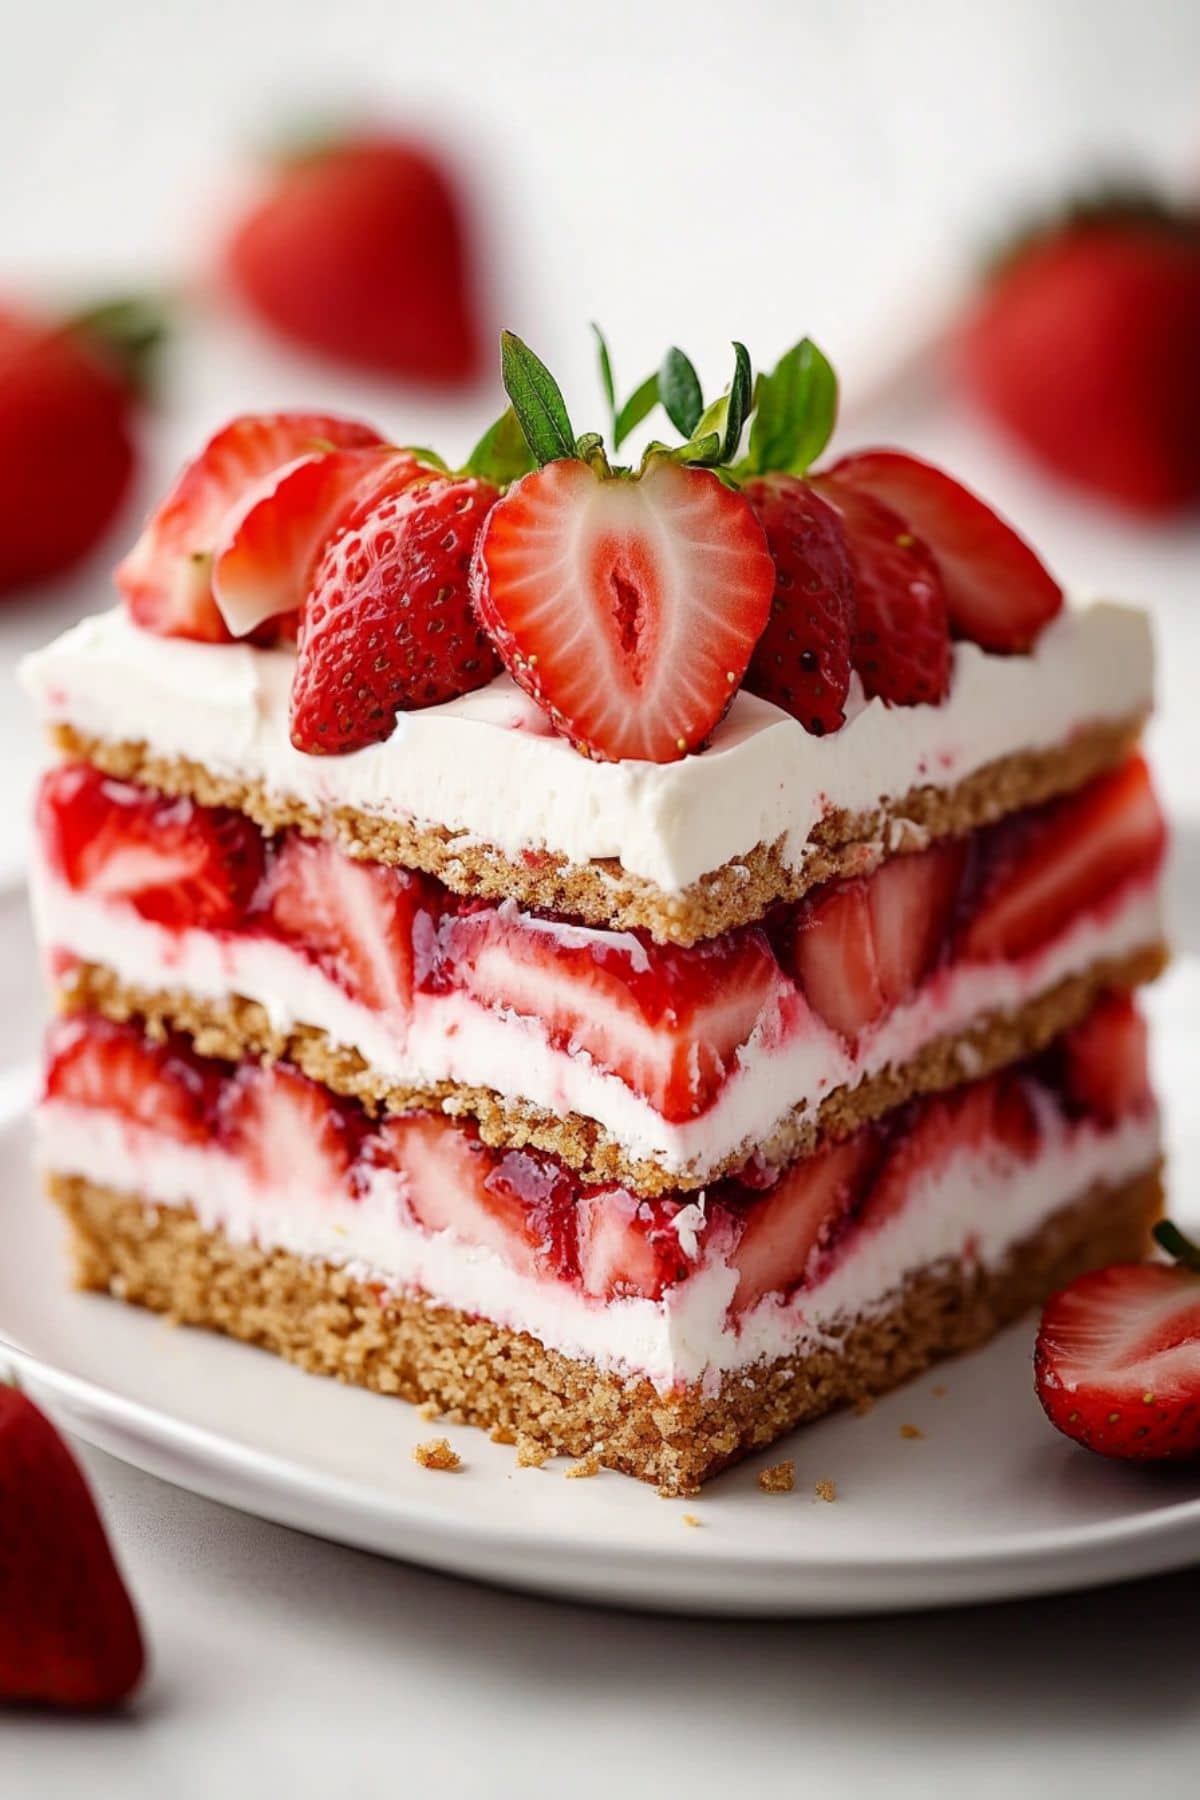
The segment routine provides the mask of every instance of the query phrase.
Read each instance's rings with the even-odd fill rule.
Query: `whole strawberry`
[[[136,361],[157,339],[159,325],[133,304],[103,308],[74,322],[55,322],[0,309],[0,596],[72,568],[100,540],[126,497],[135,464]]]
[[[50,1422],[29,1399],[12,1387],[0,1387],[0,1699],[90,1709],[115,1706],[134,1692],[144,1671],[144,1652],[138,1622],[91,1495],[74,1458]]]
[[[427,147],[406,138],[379,133],[335,139],[282,159],[270,170],[264,194],[235,230],[225,252],[228,274],[240,294],[266,323],[289,338],[337,360],[391,375],[444,385],[469,385],[481,372],[476,286],[463,207],[451,176]]]
[[[1150,514],[1175,512],[1200,502],[1200,215],[1176,213],[1141,197],[1119,196],[1075,208],[1065,219],[1034,232],[999,266],[985,287],[962,334],[961,363],[969,388],[988,411],[1057,474],[1128,508]]]
[[[1156,1227],[1155,1236],[1176,1262],[1115,1265],[1081,1277],[1047,1302],[1034,1351],[1037,1394],[1052,1424],[1067,1436],[1099,1454],[1137,1462],[1200,1459],[1200,1250],[1166,1221]]]

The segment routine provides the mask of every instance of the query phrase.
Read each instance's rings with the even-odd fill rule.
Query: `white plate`
[[[750,1614],[846,1613],[962,1603],[1082,1587],[1181,1566],[1200,1555],[1200,1472],[1154,1472],[1105,1463],[1071,1447],[1046,1425],[1033,1394],[1029,1363],[1032,1327],[1016,1327],[983,1351],[940,1368],[880,1403],[867,1416],[831,1418],[718,1479],[697,1499],[666,1503],[640,1484],[613,1474],[568,1483],[562,1462],[517,1471],[512,1451],[467,1428],[447,1430],[465,1464],[455,1475],[429,1472],[413,1463],[411,1446],[435,1431],[407,1405],[302,1374],[272,1357],[64,1287],[57,1222],[33,1191],[20,1082],[8,1079],[9,1120],[0,1133],[0,1334],[27,1390],[84,1439],[165,1479],[267,1518],[354,1545],[488,1581],[580,1599],[659,1609]],[[1154,996],[1160,1078],[1170,1103],[1175,1192],[1185,1195],[1200,1176],[1200,1120],[1191,1099],[1200,1048],[1200,963],[1188,958]],[[797,1487],[789,1496],[764,1495],[755,1484],[756,1470],[786,1454],[796,1460]],[[817,1502],[813,1485],[825,1477],[837,1482],[837,1503]],[[910,1422],[925,1434],[917,1440],[900,1434]]]

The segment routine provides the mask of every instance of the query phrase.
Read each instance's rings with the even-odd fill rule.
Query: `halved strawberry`
[[[957,1155],[979,1151],[991,1162],[1009,1163],[1030,1160],[1037,1151],[1039,1140],[1037,1114],[1022,1078],[1008,1072],[918,1101],[890,1120],[891,1136],[885,1159],[860,1216],[861,1229],[874,1230],[903,1210],[922,1185],[945,1170]]]
[[[413,1114],[391,1118],[380,1124],[362,1146],[363,1165],[397,1170],[403,1177],[406,1199],[417,1222],[431,1232],[445,1231],[465,1243],[489,1249],[522,1274],[571,1277],[575,1272],[574,1184],[554,1160],[525,1151],[499,1153],[488,1149],[461,1124],[436,1114]]]
[[[891,856],[867,881],[867,895],[880,985],[889,1008],[908,999],[933,967],[947,941],[966,859],[966,843],[961,840],[944,840],[921,852]]]
[[[277,934],[314,958],[355,997],[370,1007],[403,1020],[410,1013],[413,987],[413,930],[415,917],[426,901],[426,887],[420,876],[405,870],[355,860],[330,841],[307,839],[294,832],[284,836],[272,861],[255,910]]]
[[[375,430],[357,422],[318,413],[291,413],[239,416],[217,433],[185,468],[164,501],[151,516],[137,541],[116,572],[116,583],[135,622],[155,634],[216,642],[230,642],[230,634],[212,596],[211,581],[213,555],[228,513],[264,476],[297,458],[324,448],[366,446],[382,442]]]
[[[788,474],[773,474],[748,481],[743,490],[763,527],[775,566],[775,587],[768,623],[754,650],[744,681],[746,689],[785,709],[815,736],[837,730],[844,722],[851,671],[851,649],[855,624],[853,572],[842,523],[834,509],[806,482]]]
[[[729,706],[768,618],[776,573],[762,530],[745,498],[709,472],[655,457],[644,475],[603,477],[582,461],[558,460],[516,482],[492,511],[479,543],[473,579],[475,605],[510,674],[582,753],[602,759],[670,762],[701,748]]]
[[[1044,1310],[1034,1354],[1036,1391],[1049,1420],[1064,1434],[1098,1454],[1139,1461],[1196,1459],[1200,1454],[1200,1276],[1193,1267],[1147,1263],[1116,1265],[1082,1276],[1052,1298]]]
[[[264,868],[264,841],[253,823],[232,809],[203,807],[186,797],[170,798],[133,783],[116,780],[85,764],[67,764],[49,771],[41,782],[37,807],[39,833],[49,863],[71,887],[102,899],[128,902],[142,917],[171,928],[229,928],[242,922]]]
[[[867,695],[904,705],[939,703],[948,692],[951,672],[951,650],[945,592],[937,564],[929,548],[896,512],[870,495],[826,475],[814,479],[814,485],[841,517],[853,567],[856,623],[852,656]]]
[[[290,1065],[243,1062],[223,1087],[218,1106],[219,1132],[227,1147],[246,1162],[255,1181],[279,1193],[315,1196],[346,1189],[361,1115]]]
[[[391,736],[398,713],[440,704],[484,685],[500,671],[495,649],[480,626],[470,602],[469,577],[477,539],[499,491],[489,483],[471,476],[409,480],[402,467],[396,482],[387,484],[349,516],[318,564],[302,611],[289,726],[294,746],[310,754],[347,753]]]
[[[646,944],[634,935],[558,925],[522,914],[511,904],[459,914],[441,928],[445,975],[485,1006],[533,1020],[556,1047],[584,1053],[623,1081],[671,1122],[693,1117],[710,1104],[779,986],[778,968],[763,934],[755,929],[730,934],[687,949]]]
[[[361,500],[384,486],[396,490],[434,474],[408,451],[375,445],[317,453],[284,465],[255,485],[224,520],[215,550],[211,587],[219,610],[231,634],[242,638],[275,617],[298,614],[311,588],[318,561],[338,525]]]
[[[886,1010],[887,1000],[882,981],[866,881],[858,878],[828,884],[797,909],[783,952],[784,966],[793,974],[813,1012],[851,1044],[865,1028],[876,1021]]]
[[[740,1277],[731,1303],[734,1314],[745,1312],[768,1293],[786,1294],[802,1281],[814,1253],[860,1196],[877,1155],[874,1133],[867,1127],[845,1141],[791,1164],[767,1192],[754,1195],[744,1210],[744,1228],[728,1260]]]
[[[1026,652],[1046,625],[1062,608],[1064,594],[1029,545],[983,501],[940,470],[904,452],[882,449],[848,455],[826,472],[829,481],[867,495],[891,509],[928,546],[940,571],[951,630],[957,635],[996,652]]]
[[[1165,825],[1144,760],[1137,754],[1118,769],[1097,779],[1084,789],[1039,811],[1032,820],[1015,822],[1011,835],[1001,830],[1002,849],[963,937],[963,955],[979,959],[1012,959],[1024,955],[1058,934],[1080,911],[1100,904],[1122,883],[1154,868],[1165,848]]]
[[[84,1014],[58,1019],[48,1029],[46,1044],[45,1097],[118,1114],[136,1124],[186,1143],[205,1143],[211,1135],[210,1110],[217,1096],[212,1066],[199,1061],[181,1042],[153,1043],[135,1027]]]
[[[1132,996],[1128,994],[1112,994],[1102,998],[1087,1017],[1064,1036],[1063,1045],[1066,1090],[1072,1100],[1109,1125],[1149,1104],[1152,1097],[1149,1070],[1147,1027]]]
[[[672,1222],[681,1209],[676,1201],[641,1198],[620,1187],[583,1188],[577,1202],[579,1270],[583,1292],[600,1299],[636,1297],[658,1300],[667,1287],[685,1278],[692,1268]]]

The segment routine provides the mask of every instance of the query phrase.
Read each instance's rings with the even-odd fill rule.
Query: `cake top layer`
[[[783,710],[742,690],[703,751],[674,763],[604,762],[582,758],[506,675],[459,699],[400,716],[387,740],[339,757],[309,757],[293,747],[287,725],[295,653],[283,648],[203,644],[148,634],[117,609],[87,619],[25,662],[23,676],[47,723],[109,745],[136,745],[157,762],[186,761],[255,794],[259,811],[303,809],[321,821],[338,810],[451,835],[456,854],[482,845],[509,861],[518,899],[523,868],[533,889],[539,856],[577,867],[602,863],[667,897],[679,897],[715,872],[736,867],[762,846],[777,846],[780,865],[799,870],[814,853],[813,831],[835,814],[872,816],[920,788],[952,789],[992,764],[1065,745],[1086,726],[1136,724],[1152,704],[1152,646],[1148,620],[1135,609],[1100,602],[1066,609],[1023,657],[993,655],[968,642],[955,645],[950,693],[940,704],[895,707],[853,688],[841,731],[814,737]]]

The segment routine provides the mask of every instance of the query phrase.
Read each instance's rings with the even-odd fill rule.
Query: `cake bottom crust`
[[[275,1351],[307,1370],[436,1407],[452,1419],[488,1428],[504,1442],[529,1437],[551,1452],[584,1457],[655,1484],[667,1495],[686,1494],[736,1460],[835,1408],[884,1393],[943,1357],[975,1347],[1084,1269],[1143,1255],[1163,1198],[1157,1164],[1120,1184],[1099,1184],[1062,1209],[991,1269],[945,1260],[917,1272],[879,1307],[834,1326],[821,1345],[731,1371],[712,1395],[690,1386],[663,1396],[644,1378],[623,1378],[551,1350],[529,1336],[415,1297],[386,1294],[344,1270],[278,1250],[231,1243],[221,1232],[205,1230],[187,1208],[161,1207],[66,1174],[48,1176],[48,1190],[71,1224],[78,1284]]]

